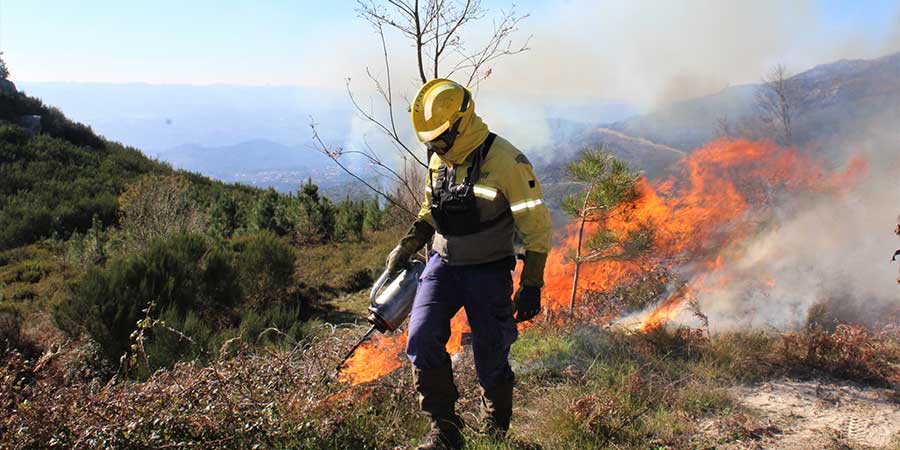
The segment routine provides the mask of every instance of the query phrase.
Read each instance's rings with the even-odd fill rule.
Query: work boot
[[[488,389],[481,387],[481,393],[482,433],[498,440],[504,440],[509,429],[512,413],[514,378],[510,380],[496,385]]]
[[[465,441],[461,433],[463,423],[455,414],[453,419],[432,421],[431,430],[425,437],[422,444],[416,450],[462,450],[465,446]]]
[[[455,403],[459,395],[453,380],[452,370],[449,366],[444,368],[432,369],[414,369],[416,391],[419,393],[419,401],[421,409],[431,422],[431,430],[418,450],[460,450],[466,445],[461,432],[463,424],[455,412]]]

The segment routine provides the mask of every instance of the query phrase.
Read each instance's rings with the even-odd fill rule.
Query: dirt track
[[[847,383],[781,380],[752,387],[735,388],[735,394],[744,406],[759,414],[761,420],[769,424],[771,430],[778,430],[766,434],[763,438],[745,448],[788,449],[861,448],[900,449],[900,399],[895,391],[885,389],[863,388]]]

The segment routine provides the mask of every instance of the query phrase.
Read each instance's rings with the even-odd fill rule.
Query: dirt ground
[[[828,448],[847,449],[900,449],[900,397],[896,391],[886,389],[864,388],[849,383],[781,380],[750,387],[739,387],[734,389],[734,393],[744,406],[753,412],[765,431],[758,434],[757,438],[734,448],[795,449],[824,449]]]

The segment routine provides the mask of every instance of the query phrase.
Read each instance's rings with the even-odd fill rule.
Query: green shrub
[[[171,308],[161,313],[160,318],[164,323],[153,328],[151,338],[145,347],[151,368],[170,367],[176,362],[182,360],[195,360],[208,361],[211,354],[215,333],[208,323],[194,312],[189,312],[185,315],[180,314],[177,309]]]
[[[270,308],[262,312],[249,311],[243,315],[239,329],[239,334],[245,342],[253,345],[294,344],[304,337],[308,332],[309,327],[301,320],[301,309],[299,305],[282,304]]]
[[[231,322],[230,309],[240,302],[240,289],[228,253],[210,247],[202,237],[191,235],[177,235],[169,240],[154,242],[146,252],[114,260],[104,268],[91,268],[76,287],[73,297],[56,308],[53,314],[60,328],[74,336],[85,332],[98,342],[107,357],[113,360],[125,352],[129,344],[129,336],[142,316],[141,310],[151,301],[180,318],[192,312],[218,327]]]
[[[293,279],[295,256],[293,249],[271,232],[258,232],[235,240],[233,246],[237,253],[235,257],[235,265],[237,269],[241,286],[247,301],[247,306],[265,309],[287,298],[289,289],[293,284]]]

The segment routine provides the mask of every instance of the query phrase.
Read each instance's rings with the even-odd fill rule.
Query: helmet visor
[[[436,139],[447,131],[450,127],[450,123],[449,121],[436,128],[432,130],[427,131],[417,132],[417,136],[421,143],[427,143]]]
[[[462,119],[457,119],[453,126],[449,130],[444,127],[445,131],[433,139],[425,142],[424,144],[428,150],[438,154],[439,155],[443,155],[451,149],[459,133],[458,129]]]

